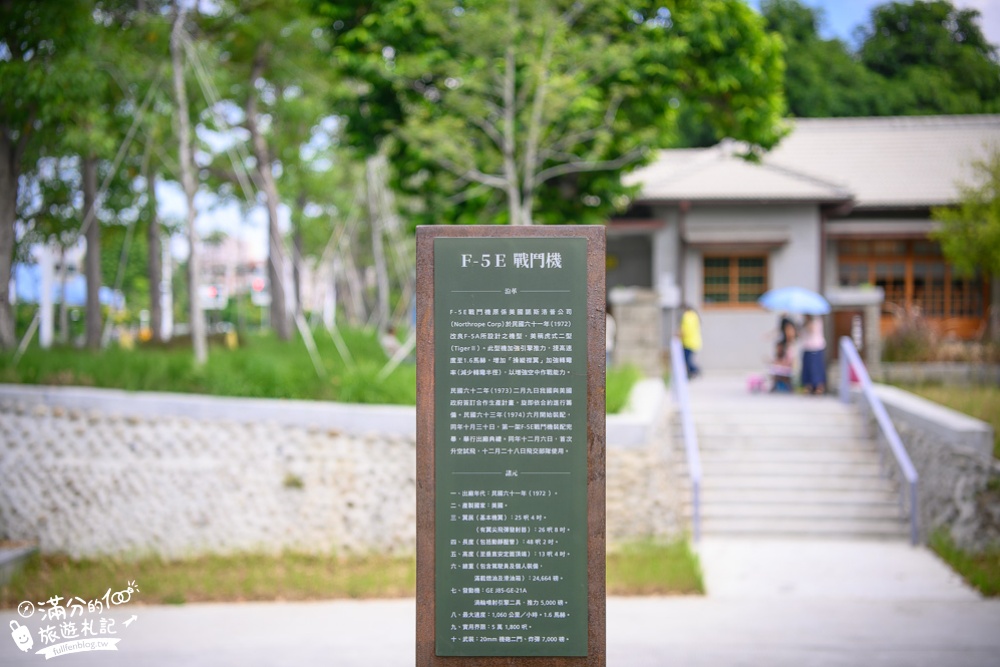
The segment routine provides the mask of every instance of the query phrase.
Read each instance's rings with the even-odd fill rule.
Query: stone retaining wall
[[[360,552],[407,553],[415,550],[415,441],[400,423],[412,423],[412,408],[395,408],[405,418],[393,419],[391,410],[357,406],[164,395],[159,405],[147,395],[77,389],[70,391],[0,385],[0,539],[36,541],[43,553],[65,553],[75,557],[158,555],[171,558],[240,552],[356,553]],[[654,444],[639,446],[608,449],[608,537],[618,540],[674,536],[680,529],[680,516],[673,510]],[[657,436],[670,430],[647,428],[635,431]],[[388,430],[381,434],[365,433],[362,426]],[[665,419],[662,409],[648,418]],[[365,420],[356,417],[372,408]]]
[[[972,385],[993,386],[1000,385],[1000,364],[983,364],[942,362],[920,363],[884,362],[878,364],[877,381],[893,384],[936,384],[966,386]]]
[[[988,424],[894,387],[876,385],[876,390],[896,428],[919,475],[918,485],[921,533],[925,539],[939,528],[948,530],[956,544],[967,550],[977,551],[992,544],[1000,544],[1000,503],[987,488],[991,479],[1000,479],[1000,463],[992,457],[993,441],[992,429]]]

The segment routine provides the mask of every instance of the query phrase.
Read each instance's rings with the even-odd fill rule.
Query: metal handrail
[[[693,539],[696,544],[700,541],[701,528],[700,505],[700,494],[702,474],[699,449],[689,400],[687,370],[682,346],[679,339],[673,338],[671,342],[672,387],[675,401],[681,416],[682,431],[692,492],[692,519]]]
[[[909,504],[911,543],[915,545],[919,544],[918,519],[918,492],[917,488],[919,476],[882,402],[875,392],[874,387],[866,368],[852,340],[846,336],[840,338],[840,383],[839,394],[842,402],[850,404],[850,372],[853,370],[865,398],[894,456],[909,490]],[[905,489],[901,488],[901,506],[905,511]]]

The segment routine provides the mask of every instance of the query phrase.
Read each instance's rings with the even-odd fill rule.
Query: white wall
[[[820,290],[821,260],[821,236],[819,211],[817,205],[753,206],[695,206],[686,215],[685,230],[712,230],[733,241],[731,245],[718,251],[725,253],[731,250],[738,252],[750,230],[765,228],[779,231],[787,237],[787,242],[772,248],[768,255],[768,288],[799,286],[816,291]],[[772,353],[772,343],[777,326],[777,315],[757,307],[705,306],[703,300],[703,253],[712,247],[687,247],[684,257],[683,297],[685,301],[697,308],[702,317],[704,348],[699,358],[703,370],[762,370],[765,361]]]

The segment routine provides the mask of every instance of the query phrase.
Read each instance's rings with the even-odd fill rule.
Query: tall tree
[[[0,348],[11,348],[16,342],[9,288],[14,254],[18,194],[21,174],[43,155],[46,142],[54,139],[66,112],[78,101],[81,88],[75,76],[79,50],[91,23],[89,3],[84,0],[69,0],[57,3],[40,3],[29,0],[9,0],[0,4],[0,48],[7,56],[0,59],[0,148]]]
[[[948,259],[962,272],[971,273],[980,270],[989,275],[1000,278],[1000,147],[994,145],[986,156],[971,163],[972,177],[968,182],[959,185],[959,201],[955,206],[938,208],[933,211],[933,217],[942,222],[942,227],[935,235]]]
[[[347,130],[352,142],[373,152],[380,145],[400,172],[397,186],[424,201],[423,221],[448,222],[482,221],[483,214],[509,224],[598,221],[614,209],[624,191],[618,176],[651,155],[648,149],[666,144],[676,128],[677,108],[688,104],[719,133],[767,147],[778,140],[777,122],[783,111],[779,41],[765,34],[758,16],[739,0],[647,2],[557,0],[525,1],[394,0],[386,2],[316,2],[338,43],[337,56],[359,83]],[[503,207],[494,213],[497,196]]]
[[[198,188],[192,151],[192,132],[184,70],[184,58],[183,54],[186,35],[184,24],[187,11],[184,3],[178,1],[175,7],[175,14],[170,42],[173,87],[176,107],[177,138],[179,146],[179,167],[186,204],[186,229],[189,243],[188,282],[189,315],[194,356],[196,364],[205,365],[208,354],[204,312],[201,305],[198,258],[200,247],[195,221],[196,214],[195,197]]]
[[[281,226],[281,206],[294,209],[297,200],[304,207],[309,197],[302,190],[286,192],[284,201],[279,181],[285,174],[299,169],[302,146],[309,141],[314,127],[328,114],[325,97],[329,83],[323,73],[329,64],[321,59],[323,33],[303,0],[241,0],[229,4],[207,28],[215,34],[227,65],[224,75],[229,98],[242,110],[242,127],[248,138],[256,184],[261,191],[268,218],[268,270],[271,298],[271,323],[278,338],[288,340],[292,333],[288,296],[297,299]]]
[[[824,16],[822,10],[815,9],[797,0],[762,0],[760,7],[768,29],[780,35],[784,43],[786,58],[785,90],[790,114],[797,117],[827,117],[883,115],[894,112],[893,95],[887,95],[885,78],[864,66],[842,40],[821,38],[819,32]]]
[[[910,3],[892,2],[873,8],[871,15],[871,23],[860,31],[863,39],[859,52],[862,63],[870,70],[890,80],[904,113],[918,114],[929,113],[979,113],[1000,111],[1000,66],[996,48],[987,41],[980,27],[980,13],[974,9],[960,9],[945,0],[918,1]]]

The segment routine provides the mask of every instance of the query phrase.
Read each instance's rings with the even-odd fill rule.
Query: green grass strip
[[[932,536],[929,544],[932,549],[973,587],[980,591],[984,595],[990,597],[1000,596],[1000,545],[981,553],[970,553],[959,549],[945,532],[939,531]]]
[[[146,559],[131,561],[110,558],[74,560],[64,556],[33,556],[8,584],[0,587],[0,608],[15,608],[23,599],[37,603],[55,595],[79,597],[89,600],[102,597],[109,587],[114,591],[123,590],[128,582],[135,581],[139,591],[132,600],[140,604],[179,604],[199,602],[284,601],[414,597],[417,567],[412,556],[326,556],[286,553],[279,556],[253,554],[229,556],[210,556],[184,560]],[[606,563],[609,595],[653,595],[702,594],[703,588],[699,564],[686,542],[664,544],[645,542],[622,546],[610,552]]]
[[[704,593],[703,579],[699,562],[686,539],[668,543],[646,541],[624,544],[609,550],[607,561],[607,595],[626,596],[663,595],[699,595]]]

